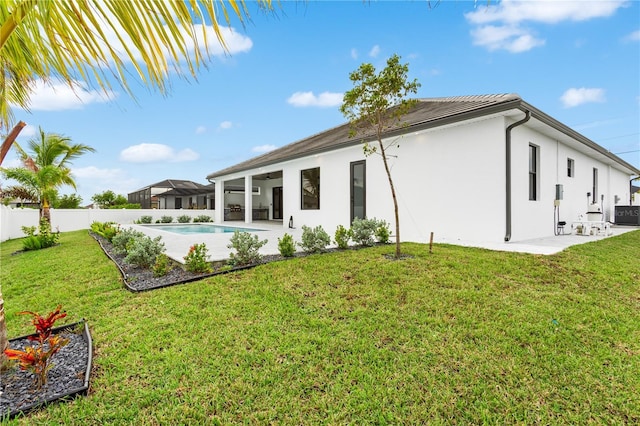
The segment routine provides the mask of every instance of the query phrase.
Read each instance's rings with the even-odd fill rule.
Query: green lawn
[[[122,287],[117,270],[86,231],[62,234],[59,247],[11,256],[21,245],[19,240],[0,244],[0,274],[10,337],[32,332],[27,319],[14,314],[25,309],[47,313],[60,303],[69,314],[68,323],[86,317],[92,330],[95,352],[90,395],[69,403],[57,404],[12,422],[18,424],[128,424],[143,425],[188,424],[480,424],[636,424],[640,422],[640,230],[572,248],[553,256],[506,253],[436,244],[432,255],[424,245],[403,243],[403,251],[414,258],[400,261],[387,260],[383,254],[394,252],[392,246],[326,254],[264,265],[254,269],[135,295]]]

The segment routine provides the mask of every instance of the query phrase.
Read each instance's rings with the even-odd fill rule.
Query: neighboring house
[[[8,201],[3,199],[3,203],[9,207],[16,208],[29,208],[38,209],[40,208],[40,204],[29,200],[25,200],[18,198],[16,199],[12,199]]]
[[[214,190],[213,185],[204,185],[187,180],[168,179],[160,182],[155,183],[128,194],[128,203],[139,203],[142,209],[202,209],[213,208]]]
[[[401,240],[426,242],[433,231],[436,242],[497,242],[529,239],[554,235],[558,219],[571,224],[596,204],[603,210],[605,220],[613,220],[614,203],[626,204],[630,198],[630,178],[640,174],[639,170],[582,135],[529,104],[515,94],[492,95],[423,99],[404,117],[402,125],[385,134],[384,142],[391,145],[387,150],[400,210]],[[372,137],[349,137],[349,124],[344,124],[225,169],[209,174],[206,179],[215,184],[217,194],[215,220],[220,222],[230,205],[241,205],[245,222],[253,222],[257,207],[267,208],[268,220],[282,220],[285,228],[292,219],[294,227],[322,225],[331,235],[338,225],[349,226],[355,217],[386,219],[394,230],[393,202],[380,155],[365,157],[362,147],[363,140],[374,141]],[[228,194],[227,187],[260,188],[238,194]],[[560,196],[559,206],[555,206],[556,193]]]

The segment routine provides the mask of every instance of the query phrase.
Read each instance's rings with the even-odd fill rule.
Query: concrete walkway
[[[205,243],[212,261],[227,260],[232,249],[227,248],[234,233],[208,233],[183,235],[162,230],[163,223],[151,226],[131,225],[122,225],[123,228],[132,228],[143,232],[153,238],[160,235],[165,246],[167,256],[179,262],[184,263],[183,257],[187,254],[192,245],[198,243]],[[548,255],[560,252],[570,246],[600,240],[607,237],[602,235],[592,236],[587,236],[567,234],[536,239],[498,243],[485,243],[458,241],[450,244],[483,248],[500,251],[518,252]],[[262,255],[279,254],[278,241],[285,233],[291,234],[296,242],[301,241],[302,232],[301,228],[288,229],[277,222],[256,222],[249,224],[235,221],[231,222],[216,223],[216,225],[254,229],[261,240],[267,239],[268,243],[259,250]],[[639,229],[640,227],[626,226],[612,226],[612,236]],[[328,234],[333,238],[332,233]]]
[[[601,240],[613,236],[624,234],[624,233],[640,229],[640,227],[628,226],[613,226],[611,227],[612,235],[607,236],[601,235],[577,235],[568,233],[563,235],[545,237],[541,238],[526,240],[495,243],[487,243],[457,242],[456,245],[485,248],[490,250],[516,252],[549,255],[557,253],[571,246]]]

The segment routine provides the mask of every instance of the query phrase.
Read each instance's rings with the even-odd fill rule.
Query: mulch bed
[[[89,377],[92,366],[92,341],[87,324],[84,320],[79,322],[59,327],[52,330],[54,334],[63,334],[70,342],[51,358],[52,367],[49,371],[47,383],[40,389],[36,389],[34,373],[27,371],[20,370],[17,365],[2,373],[0,383],[0,420],[17,416],[57,401],[72,399],[80,395],[86,395],[89,388]],[[13,349],[22,350],[28,345],[33,345],[25,336],[9,340],[9,347]]]
[[[237,271],[255,267],[264,264],[277,261],[283,261],[288,259],[279,254],[262,256],[261,261],[253,264],[233,267],[222,264],[212,264],[213,272],[198,274],[187,271],[178,263],[174,261],[174,266],[165,276],[159,277],[155,277],[151,269],[142,268],[129,264],[124,261],[125,256],[115,252],[111,243],[105,238],[92,232],[88,232],[97,241],[105,253],[117,266],[121,274],[125,287],[132,292],[138,292],[151,290],[181,284],[197,281],[208,277]],[[306,257],[310,253],[303,252],[296,252],[292,258]],[[329,252],[342,251],[341,249],[333,248],[328,248],[324,252]],[[362,246],[350,246],[347,250],[357,250],[363,248]],[[387,258],[397,260],[393,255],[386,255]],[[389,244],[377,243],[375,245],[387,245]],[[412,256],[403,255],[401,259]]]
[[[208,277],[246,269],[255,267],[259,265],[275,261],[287,259],[280,255],[275,255],[263,256],[260,262],[255,264],[232,267],[221,265],[212,265],[214,272],[198,274],[187,271],[180,265],[176,264],[165,276],[159,277],[155,277],[150,269],[142,268],[129,264],[124,261],[125,256],[117,253],[113,249],[113,245],[105,238],[94,233],[90,232],[92,236],[99,244],[105,253],[116,265],[120,271],[125,287],[132,292],[138,292],[151,290],[201,280]],[[297,252],[296,256],[304,256],[305,254]]]

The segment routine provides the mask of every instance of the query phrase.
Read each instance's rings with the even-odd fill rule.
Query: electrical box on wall
[[[555,189],[555,200],[562,200],[563,198],[563,185],[561,184],[556,184]]]

